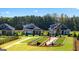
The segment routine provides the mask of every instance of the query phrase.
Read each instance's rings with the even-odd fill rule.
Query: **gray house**
[[[33,24],[32,23],[30,24],[23,25],[23,30],[25,34],[29,33],[27,34],[33,34],[33,32],[38,35],[40,32],[41,34],[41,29]]]
[[[54,24],[50,25],[49,32],[49,33],[53,35],[54,34],[61,34],[62,35],[69,34],[71,30],[67,28],[64,24],[56,23],[58,24]]]
[[[3,24],[1,24],[0,27],[0,35],[13,35],[15,30],[15,28],[5,23]]]

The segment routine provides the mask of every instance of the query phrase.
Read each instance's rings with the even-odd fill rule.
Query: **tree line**
[[[29,16],[21,16],[7,17],[2,17],[1,15],[0,20],[0,24],[5,23],[7,23],[12,26],[16,28],[16,30],[22,30],[23,29],[23,25],[31,23],[33,23],[37,26],[41,28],[41,29],[48,30],[48,28],[49,28],[51,24],[58,23],[64,24],[65,25],[70,29],[73,31],[78,31],[79,29],[79,16],[74,16],[70,17],[65,14],[62,14],[59,16],[55,13],[51,15],[49,14],[42,16],[37,16],[33,15]]]

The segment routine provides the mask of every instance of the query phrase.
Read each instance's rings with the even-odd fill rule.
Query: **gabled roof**
[[[0,30],[15,30],[15,28],[5,23],[0,25]]]
[[[61,30],[68,29],[64,24],[61,24],[60,26]]]
[[[50,28],[53,29],[57,28],[60,24],[61,23],[58,23],[50,25]]]
[[[69,29],[63,24],[57,23],[55,24],[50,25],[50,28],[48,29],[52,29],[61,28],[61,30]]]
[[[36,26],[32,23],[30,24],[23,25],[23,28],[26,29],[40,29],[40,28]]]

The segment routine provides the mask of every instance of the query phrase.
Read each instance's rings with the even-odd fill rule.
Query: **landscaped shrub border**
[[[8,42],[11,41],[15,40],[19,38],[18,36],[0,36],[0,44],[3,44]]]

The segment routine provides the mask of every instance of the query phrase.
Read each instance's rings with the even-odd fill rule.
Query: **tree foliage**
[[[8,23],[10,25],[14,27],[18,30],[22,30],[23,29],[23,25],[30,23],[34,23],[34,24],[42,29],[47,30],[49,29],[47,28],[49,28],[51,24],[57,23],[61,23],[67,26],[69,29],[78,31],[79,29],[79,17],[74,16],[72,17],[68,17],[67,15],[61,14],[61,16],[57,16],[57,14],[55,13],[52,15],[48,14],[43,16],[33,16],[35,15],[27,16],[22,16],[8,17],[0,17],[0,24],[4,23]]]

